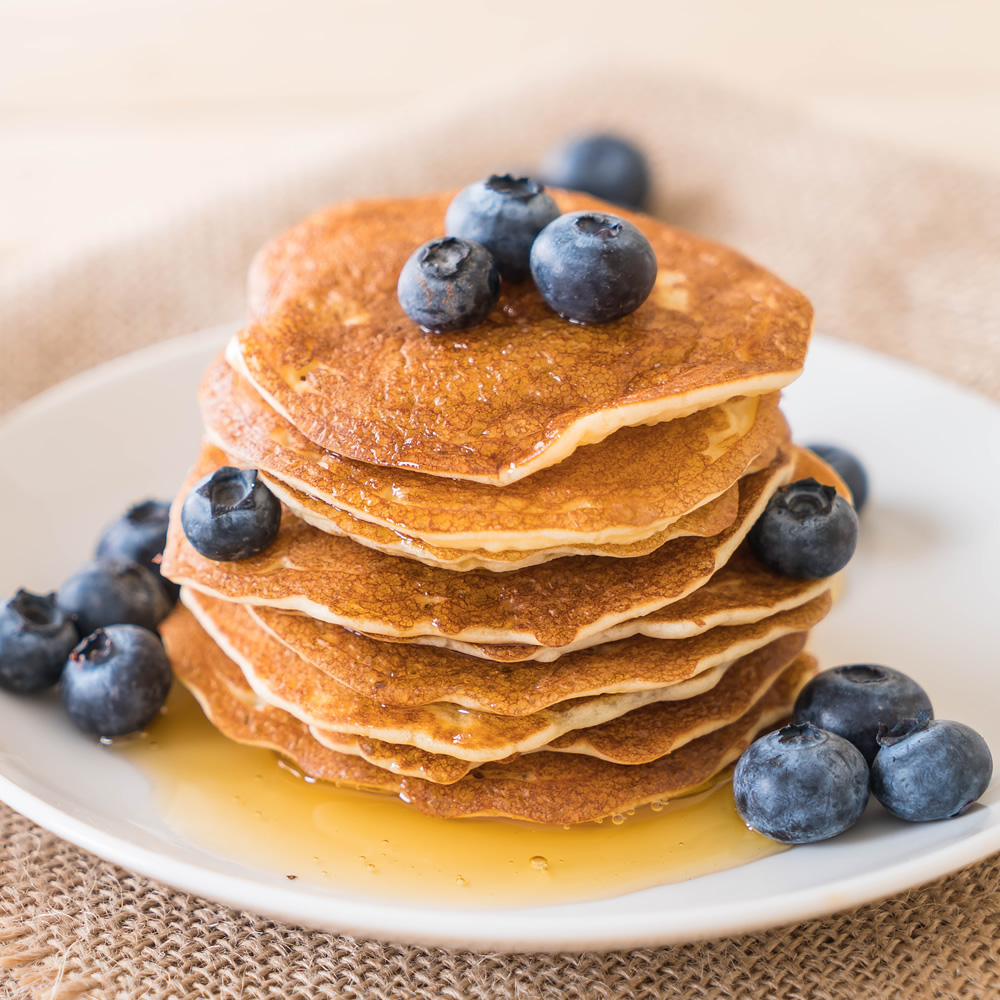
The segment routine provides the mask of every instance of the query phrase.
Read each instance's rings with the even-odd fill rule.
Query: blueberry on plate
[[[79,638],[71,617],[56,605],[55,594],[39,595],[20,589],[0,610],[0,688],[17,693],[34,693],[52,686],[58,681],[67,657]]]
[[[878,739],[880,747],[871,769],[872,793],[891,814],[902,819],[917,822],[951,818],[962,814],[984,793],[992,778],[992,757],[988,746],[982,736],[969,726],[953,721],[931,719],[927,713],[921,713],[917,719],[906,719],[890,730],[882,726]]]
[[[561,215],[541,231],[531,248],[530,260],[531,272],[537,288],[548,305],[565,318],[582,323],[601,323],[618,319],[633,312],[646,300],[654,285],[657,273],[657,259],[649,241],[634,225],[614,215],[591,211],[579,211]]]
[[[605,200],[633,208],[642,208],[648,197],[650,185],[650,175],[645,157],[635,145],[617,136],[605,134],[598,134],[573,138],[550,151],[543,160],[542,173],[549,185],[587,192]]]
[[[466,187],[451,201],[445,216],[445,231],[447,235],[477,242],[489,251],[503,280],[520,281],[530,275],[529,258],[532,243],[539,232],[561,213],[555,201],[540,184],[528,178],[506,175],[493,175],[486,180]]]
[[[163,501],[148,500],[131,506],[126,513],[107,527],[99,539],[95,555],[100,559],[129,559],[145,567],[160,580],[172,602],[176,604],[180,587],[161,575],[159,561],[166,544],[170,505]]]
[[[121,736],[141,730],[149,724],[161,709],[171,686],[172,672],[164,647],[155,634],[136,625],[113,625],[98,630],[78,644],[70,654],[63,672],[60,689],[63,704],[72,721],[83,731],[99,737]]]
[[[870,765],[879,751],[877,736],[880,724],[893,728],[904,719],[915,718],[922,712],[933,714],[930,698],[922,687],[903,673],[884,666],[865,664],[839,666],[819,673],[804,686],[795,703],[793,721],[798,724],[808,723],[840,735],[856,746]]]
[[[860,514],[868,496],[868,480],[866,470],[856,456],[839,446],[824,444],[812,444],[805,446],[834,469],[850,490],[856,512]]]
[[[86,637],[99,628],[114,624],[131,624],[154,630],[170,611],[171,604],[157,577],[137,563],[122,559],[97,559],[87,563],[68,579],[58,593],[57,602],[60,608],[74,619],[79,638]]]
[[[765,509],[748,534],[749,545],[760,562],[778,575],[798,579],[819,579],[836,573],[848,563],[856,547],[858,531],[857,515],[853,507],[831,487],[809,478],[780,487],[770,499]]]
[[[405,263],[398,279],[397,297],[406,314],[428,332],[439,333],[474,327],[484,321],[498,302],[500,293],[500,276],[492,256],[486,248],[471,240],[447,237],[429,241],[417,249]]]
[[[859,751],[844,738],[807,724],[792,724],[758,739],[740,757],[734,773],[733,785],[738,813],[749,827],[772,839],[789,844],[804,844],[831,838],[849,829],[863,813],[869,797],[869,769]]]
[[[181,524],[188,541],[202,556],[215,561],[233,561],[249,558],[266,550],[277,536],[281,520],[281,504],[259,479],[257,470],[224,466],[202,478],[185,497],[181,510]]]

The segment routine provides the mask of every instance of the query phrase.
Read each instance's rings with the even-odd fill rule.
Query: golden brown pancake
[[[249,283],[251,323],[234,338],[226,357],[277,412],[320,447],[352,460],[503,486],[565,460],[577,447],[602,440],[621,428],[675,419],[737,396],[772,393],[800,374],[811,330],[813,312],[805,297],[732,249],[582,195],[553,191],[561,210],[610,210],[636,224],[650,240],[658,260],[658,280],[647,301],[629,316],[604,325],[582,326],[562,320],[546,306],[531,282],[505,286],[499,307],[475,330],[429,335],[403,313],[395,294],[402,263],[424,242],[440,235],[451,193],[407,199],[385,199],[338,205],[310,217],[269,243],[254,260]]]
[[[728,669],[718,684],[705,693],[685,700],[654,703],[603,724],[562,735],[539,752],[557,751],[583,754],[622,764],[646,763],[671,753],[687,743],[736,721],[757,703],[790,665],[785,653],[767,648],[745,657]],[[352,753],[398,774],[421,777],[438,784],[452,784],[479,765],[443,754],[429,753],[416,748],[313,727],[309,731],[323,745],[339,752]],[[803,683],[815,672],[815,660],[806,653],[794,658],[797,675],[801,674]]]
[[[238,742],[276,750],[296,763],[307,776],[370,791],[396,791],[396,777],[356,756],[336,753],[318,744],[310,735],[307,727],[289,715],[262,702],[249,686],[236,664],[223,654],[184,607],[178,606],[161,625],[160,629],[175,675],[195,696],[210,721],[225,735]]]
[[[415,707],[392,707],[361,696],[309,664],[254,625],[244,608],[185,591],[183,601],[223,652],[236,662],[259,698],[315,727],[365,736],[475,761],[488,761],[538,749],[570,730],[591,727],[653,702],[691,698],[713,687],[731,663],[765,645],[788,663],[803,648],[806,630],[825,613],[829,603],[820,598],[820,607],[788,611],[756,625],[720,630],[677,643],[641,638],[623,641],[620,649],[598,647],[588,674],[582,677],[565,670],[545,679],[562,698],[546,699],[549,706],[529,714],[503,716],[443,701]],[[579,689],[613,692],[579,696]],[[609,683],[586,683],[602,673]]]
[[[378,642],[333,626],[323,626],[303,616],[290,616],[267,609],[244,609],[254,624],[335,681],[363,696],[388,706],[413,707],[443,701],[474,709],[506,715],[528,715],[570,697],[664,686],[685,679],[708,667],[727,662],[787,631],[801,631],[815,626],[831,607],[829,593],[822,592],[810,601],[744,624],[712,628],[686,638],[658,639],[639,634],[568,654],[553,661],[484,662],[444,649]],[[202,597],[208,610],[219,603]]]
[[[213,596],[240,603],[301,611],[312,617],[377,635],[441,635],[467,641],[564,646],[626,620],[646,615],[693,592],[729,559],[777,487],[793,477],[793,454],[782,452],[769,469],[740,480],[740,511],[734,524],[713,538],[680,538],[667,543],[647,556],[626,560],[578,556],[501,574],[481,570],[457,573],[386,555],[312,528],[285,512],[277,538],[266,552],[237,563],[215,562],[199,555],[185,538],[179,522],[182,499],[200,477],[217,466],[220,457],[209,449],[203,454],[174,505],[161,569],[168,578]],[[794,450],[795,460],[823,467],[801,450]]]
[[[569,555],[590,555],[617,558],[632,558],[650,553],[671,539],[690,536],[708,537],[719,533],[732,524],[739,511],[739,488],[735,484],[719,496],[674,522],[668,527],[640,541],[624,544],[607,543],[599,545],[572,543],[539,550],[514,550],[492,553],[484,549],[463,550],[430,545],[420,539],[397,532],[373,522],[360,520],[262,473],[264,482],[292,514],[319,530],[348,537],[358,543],[390,555],[414,559],[425,564],[460,572],[477,569],[504,572],[536,565]],[[227,455],[227,464],[241,466],[247,464]],[[773,453],[763,467],[767,466],[773,458]]]
[[[427,645],[505,663],[533,660],[548,662],[568,653],[635,635],[674,640],[697,635],[717,626],[731,626],[755,622],[779,611],[801,606],[833,588],[836,578],[800,580],[779,576],[760,565],[744,540],[727,563],[702,586],[688,596],[647,615],[622,622],[563,647],[547,647],[524,644],[490,644],[472,643],[436,636],[394,637],[369,635],[382,643]],[[336,632],[340,627],[295,613],[259,607],[250,609],[254,618],[279,639],[319,666],[327,658],[340,658],[334,649],[341,641]],[[382,694],[370,696],[389,697],[385,692],[394,687],[391,679],[379,674]]]
[[[485,764],[453,785],[443,786],[408,777],[400,780],[400,794],[419,810],[448,817],[499,816],[545,823],[576,823],[620,814],[647,803],[672,799],[696,790],[737,759],[758,734],[775,726],[789,714],[794,697],[810,674],[806,666],[803,675],[792,671],[782,676],[763,698],[736,722],[691,742],[672,753],[646,764],[621,765],[590,756],[544,752],[522,756],[511,762]]]
[[[324,518],[331,518],[333,532],[357,535],[351,520],[336,516],[338,511],[437,547],[493,553],[522,552],[576,544],[589,548],[608,543],[626,545],[655,535],[732,487],[763,452],[769,463],[774,447],[788,440],[788,427],[777,407],[779,394],[739,397],[678,420],[653,426],[626,428],[600,443],[582,448],[561,464],[505,487],[450,480],[344,459],[315,446],[270,408],[218,358],[205,374],[200,397],[208,438],[238,465],[261,469],[278,486],[280,498],[301,516],[325,530]]]
[[[621,765],[578,754],[542,752],[526,755],[510,762],[484,764],[462,780],[445,786],[413,777],[399,777],[356,756],[334,752],[314,741],[306,726],[280,710],[260,705],[237,667],[211,642],[188,611],[179,607],[161,627],[178,678],[191,689],[213,723],[230,739],[277,750],[295,763],[306,775],[351,787],[400,795],[418,811],[439,816],[503,816],[537,822],[567,824],[603,818],[654,801],[664,801],[696,790],[738,757],[758,733],[772,727],[788,714],[796,691],[812,670],[807,661],[799,674],[799,660],[743,718],[649,764]]]
[[[651,704],[600,725],[565,734],[546,746],[546,751],[583,754],[622,764],[642,764],[658,759],[691,741],[734,722],[758,702],[793,661],[803,685],[816,671],[816,659],[803,652],[789,660],[783,659],[793,647],[789,644],[785,649],[766,647],[740,659],[727,670],[718,684],[703,694],[687,700]]]

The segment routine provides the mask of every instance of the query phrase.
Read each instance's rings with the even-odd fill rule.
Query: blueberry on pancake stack
[[[594,820],[690,792],[718,779],[759,732],[782,721],[816,664],[803,650],[809,629],[830,609],[830,576],[769,570],[746,537],[782,487],[805,479],[846,491],[829,466],[792,443],[778,404],[780,390],[801,372],[813,318],[807,299],[760,267],[724,247],[575,193],[553,192],[517,216],[537,220],[529,272],[501,239],[502,285],[489,251],[468,250],[452,195],[362,202],[335,207],[310,217],[263,248],[250,271],[250,321],[206,372],[201,392],[206,441],[172,514],[163,572],[182,586],[182,605],[162,628],[175,669],[219,729],[234,740],[275,748],[308,776],[400,796],[418,809],[441,816],[499,816],[561,824]],[[183,530],[184,499],[229,466],[257,473],[217,475],[219,494],[201,505],[238,522],[260,485],[281,502],[280,524],[253,555],[198,550],[197,511]],[[613,259],[597,243],[598,286],[577,282],[591,240],[650,247],[620,283]],[[510,178],[490,178],[495,192],[527,201],[540,191]],[[490,213],[479,195],[456,202]]]

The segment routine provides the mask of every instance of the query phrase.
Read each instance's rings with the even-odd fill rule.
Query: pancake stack
[[[394,296],[399,269],[417,246],[441,233],[450,195],[339,205],[308,219],[263,248],[250,271],[250,321],[207,370],[201,392],[206,441],[174,508],[162,571],[182,586],[183,605],[162,627],[175,670],[220,730],[235,741],[275,748],[307,776],[399,796],[420,810],[442,816],[500,816],[562,825],[604,818],[700,789],[719,778],[757,734],[782,720],[816,664],[804,650],[809,629],[830,609],[830,581],[783,579],[760,566],[744,539],[776,488],[809,475],[845,491],[830,468],[791,443],[778,392],[800,373],[812,326],[805,297],[730,249],[615,208],[644,232],[658,256],[658,281],[636,313],[608,324],[580,327],[550,312],[530,282],[505,289],[499,306],[482,326],[455,334],[428,334],[406,317]],[[284,506],[280,534],[264,553],[239,562],[210,561],[190,546],[180,526],[179,507],[191,485],[223,464],[255,469]],[[554,192],[562,211],[609,207],[582,195]]]

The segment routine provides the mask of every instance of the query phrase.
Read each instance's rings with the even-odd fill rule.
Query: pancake
[[[647,615],[622,622],[563,647],[547,647],[524,644],[478,644],[436,636],[393,637],[368,635],[381,642],[433,646],[504,663],[532,660],[549,662],[569,653],[636,635],[667,639],[687,638],[718,626],[731,626],[755,622],[777,612],[804,605],[835,586],[838,579],[800,580],[779,576],[760,565],[744,540],[727,563],[701,587],[688,596]],[[279,639],[321,667],[327,657],[340,659],[336,651],[341,640],[337,633],[340,627],[295,613],[259,607],[251,609],[255,619]],[[392,680],[380,677],[381,697],[388,697],[387,691],[393,687]]]
[[[176,678],[190,690],[211,722],[224,735],[237,742],[277,751],[297,765],[305,776],[374,792],[398,790],[398,778],[356,756],[334,752],[320,745],[312,738],[307,727],[289,715],[262,702],[249,686],[236,664],[222,653],[184,606],[178,606],[159,627]]]
[[[485,764],[454,784],[443,786],[418,778],[397,776],[358,757],[326,749],[313,739],[307,727],[286,713],[259,703],[237,666],[221,652],[184,608],[178,608],[160,627],[178,678],[192,691],[209,718],[223,734],[236,741],[274,749],[292,761],[307,776],[354,788],[398,795],[419,811],[432,815],[454,817],[495,816],[545,823],[572,824],[619,814],[649,802],[664,801],[699,789],[739,756],[758,734],[774,726],[789,713],[795,693],[812,670],[808,664],[797,674],[799,661],[740,719],[649,764],[621,765],[582,755],[542,751],[506,762]]]
[[[473,660],[459,653],[435,648],[382,643],[333,626],[323,626],[303,616],[290,616],[264,609],[244,609],[253,623],[323,673],[361,696],[392,707],[416,707],[446,700],[466,708],[506,715],[527,715],[569,698],[663,686],[684,680],[706,668],[734,659],[786,632],[808,630],[825,617],[831,602],[827,591],[798,606],[744,624],[716,627],[686,638],[660,639],[638,635],[573,652],[555,660],[530,660],[502,663]],[[211,614],[218,603],[203,597],[198,601]]]
[[[412,778],[400,779],[400,795],[421,811],[448,817],[505,817],[544,823],[569,824],[623,814],[649,802],[663,802],[700,789],[739,757],[760,733],[773,728],[790,714],[795,695],[811,674],[809,666],[787,672],[740,720],[688,743],[674,752],[646,764],[621,765],[590,756],[544,752],[522,756],[511,762],[486,764],[452,785],[442,786]]]
[[[238,465],[261,469],[289,507],[319,528],[357,536],[337,510],[437,547],[495,553],[520,552],[572,545],[630,544],[658,533],[732,487],[759,455],[788,440],[788,427],[777,407],[778,395],[739,397],[681,419],[654,426],[626,428],[600,443],[582,448],[562,463],[504,488],[473,482],[451,481],[406,470],[381,468],[336,456],[314,445],[268,407],[220,358],[207,371],[200,396],[208,438]],[[325,516],[334,522],[329,530],[324,525]]]
[[[358,543],[390,555],[414,559],[424,564],[461,572],[477,569],[504,572],[536,565],[569,555],[591,555],[618,558],[632,558],[650,553],[671,539],[690,536],[708,537],[719,533],[732,524],[739,510],[739,490],[736,484],[719,496],[674,522],[668,527],[640,541],[624,544],[607,543],[603,544],[571,543],[546,549],[525,551],[515,550],[493,553],[483,549],[466,550],[433,546],[417,538],[396,532],[381,525],[358,519],[262,473],[263,481],[293,515],[319,530],[348,537]],[[241,466],[246,463],[226,454],[227,464]]]
[[[625,640],[620,649],[601,649],[591,669],[609,674],[612,692],[580,697],[575,691],[587,682],[567,671],[550,679],[551,688],[567,695],[530,714],[503,716],[444,701],[413,707],[392,707],[361,696],[320,671],[254,626],[245,609],[187,591],[182,594],[186,606],[224,653],[236,662],[259,699],[291,714],[311,726],[368,737],[480,762],[538,749],[564,733],[596,725],[655,702],[691,698],[712,688],[736,658],[765,646],[788,663],[801,650],[809,624],[826,612],[825,605],[811,615],[799,608],[754,626],[743,626],[736,636],[709,634],[675,644],[645,639]],[[684,652],[668,648],[682,643],[688,648]],[[635,664],[635,674],[627,674],[628,663]]]
[[[788,660],[787,648],[777,653],[767,648],[745,657],[728,669],[719,683],[705,693],[685,700],[655,703],[635,710],[610,722],[565,734],[537,752],[568,752],[586,755],[621,764],[638,764],[650,762],[675,751],[687,743],[736,721],[761,699],[793,661],[803,684],[815,673],[815,660],[806,653]],[[330,749],[355,754],[394,773],[421,777],[438,784],[451,784],[476,768],[475,763],[381,741],[319,729],[313,726],[309,730],[316,740]]]
[[[202,557],[187,541],[179,522],[182,500],[194,482],[218,465],[222,455],[206,448],[174,505],[162,565],[163,574],[176,582],[234,602],[300,611],[314,618],[379,635],[438,635],[474,642],[564,646],[626,620],[646,615],[693,592],[729,559],[778,486],[792,478],[796,459],[810,463],[804,451],[782,452],[767,470],[740,479],[740,508],[735,524],[712,538],[681,538],[668,542],[647,556],[626,560],[579,556],[501,574],[478,571],[457,573],[389,556],[315,529],[285,512],[277,538],[267,551],[237,563],[217,562]]]
[[[504,486],[565,460],[580,446],[601,441],[621,428],[676,419],[737,396],[770,393],[790,383],[801,371],[811,331],[812,309],[804,296],[734,250],[580,194],[552,192],[562,210],[591,209],[614,212],[637,225],[649,239],[659,261],[657,282],[647,301],[629,316],[603,325],[583,326],[561,319],[546,306],[531,282],[505,285],[499,307],[475,330],[429,335],[403,313],[395,294],[401,266],[418,246],[441,233],[451,193],[407,199],[384,199],[338,205],[309,217],[268,244],[256,257],[249,280],[251,324],[237,334],[226,353],[231,366],[254,386],[266,403],[318,446],[346,458],[434,475]]]
[[[621,764],[635,765],[657,760],[691,741],[736,721],[760,700],[792,662],[796,663],[795,671],[803,686],[817,671],[816,659],[804,653],[785,659],[793,644],[777,652],[769,646],[742,658],[726,671],[719,683],[703,694],[687,700],[651,704],[601,725],[564,734],[546,746],[546,751],[582,754]],[[799,691],[791,695],[792,703]]]
[[[338,753],[360,757],[377,767],[387,770],[396,775],[422,778],[436,784],[453,784],[476,768],[477,763],[441,754],[433,753],[414,747],[389,743],[355,734],[321,730],[311,726],[308,730],[310,734],[321,746]]]

